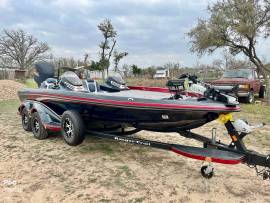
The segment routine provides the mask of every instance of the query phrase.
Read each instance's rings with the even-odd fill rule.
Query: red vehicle
[[[211,84],[224,87],[225,90],[227,86],[237,86],[234,90],[234,92],[231,92],[239,98],[244,98],[245,102],[248,103],[253,103],[254,101],[254,97],[255,95],[261,97],[259,98],[264,98],[265,96],[265,86],[262,81],[258,76],[256,69],[235,69],[231,70],[227,70],[223,73],[223,77],[217,80],[211,81]]]

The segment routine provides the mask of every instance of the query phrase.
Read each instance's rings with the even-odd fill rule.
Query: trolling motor
[[[211,99],[215,101],[219,101],[227,104],[227,106],[234,106],[239,104],[239,103],[235,97],[224,94],[214,88],[210,86],[211,87],[208,87],[204,93],[204,96],[207,98]]]
[[[179,78],[179,79],[174,80],[170,80],[167,82],[167,86],[170,92],[175,95],[171,99],[176,99],[183,98],[184,92],[188,95],[190,94],[194,94],[201,99],[206,98],[222,102],[227,104],[227,106],[234,106],[239,104],[239,103],[235,97],[227,95],[223,93],[221,93],[219,89],[214,86],[204,83],[198,79],[196,75],[182,74]]]

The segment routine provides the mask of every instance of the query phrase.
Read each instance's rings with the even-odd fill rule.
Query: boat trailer
[[[177,144],[167,143],[132,137],[129,136],[141,130],[137,129],[125,132],[123,128],[121,132],[108,133],[88,130],[87,133],[94,137],[110,139],[113,140],[133,144],[142,145],[147,147],[151,147],[170,151],[193,159],[202,160],[208,164],[201,167],[201,173],[203,177],[207,178],[211,178],[214,173],[214,169],[211,163],[232,164],[237,164],[241,163],[245,164],[251,168],[255,168],[255,170],[258,176],[262,176],[264,180],[270,179],[270,155],[264,155],[251,150],[247,149],[242,139],[249,133],[240,132],[240,133],[236,130],[232,120],[231,114],[227,114],[225,115],[221,115],[219,119],[223,122],[232,141],[229,145],[228,145],[216,140],[216,130],[214,127],[212,130],[212,138],[205,137],[201,135],[194,133],[190,131],[180,131],[178,132],[180,136],[198,141],[203,143],[203,148]],[[257,126],[258,128],[264,124]],[[260,166],[263,169],[259,169]]]
[[[251,168],[255,168],[257,175],[262,176],[264,180],[270,179],[270,155],[264,155],[254,151],[247,149],[242,139],[255,129],[261,127],[265,124],[260,124],[256,126],[252,126],[240,119],[234,121],[231,114],[220,114],[218,119],[224,124],[231,139],[230,144],[225,144],[216,139],[216,129],[212,128],[212,137],[210,138],[194,133],[189,130],[183,131],[178,131],[179,135],[189,139],[193,139],[202,143],[202,147],[198,147],[154,141],[132,137],[132,135],[142,130],[138,128],[127,131],[120,125],[113,127],[104,126],[101,131],[98,129],[86,130],[86,133],[92,136],[109,139],[117,141],[140,145],[171,151],[180,155],[186,156],[186,157],[203,161],[208,164],[201,166],[201,175],[206,178],[211,178],[214,173],[214,169],[211,163],[232,164],[237,164],[241,163],[245,164]],[[57,132],[62,131],[61,122],[62,117],[48,107],[41,103],[36,101],[33,106],[31,103],[25,103],[27,111],[31,114],[34,108],[39,114],[40,124],[42,124],[45,131],[50,131]],[[23,113],[21,105],[18,112],[22,118],[22,124],[29,120],[24,118],[28,115]],[[48,136],[37,138],[42,140]],[[29,128],[23,128],[27,131],[31,131]],[[122,131],[115,131],[120,129]]]

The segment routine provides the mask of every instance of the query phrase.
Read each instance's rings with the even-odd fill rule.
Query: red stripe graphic
[[[172,151],[176,153],[184,156],[190,158],[199,160],[203,160],[203,161],[207,158],[204,156],[191,154],[180,150],[174,147],[172,147],[171,150]],[[239,159],[235,160],[237,159],[228,160],[224,159],[216,158],[211,157],[211,161],[213,162],[225,164],[238,164],[242,162],[242,159]]]
[[[102,99],[86,98],[79,97],[75,96],[65,96],[57,94],[51,94],[45,93],[47,94],[41,93],[33,93],[28,96],[28,99],[34,99],[33,95],[40,96],[44,96],[60,98],[65,99],[78,100],[82,101],[98,103],[105,104],[112,104],[125,106],[129,106],[148,107],[155,107],[166,108],[185,109],[190,109],[209,110],[219,110],[236,111],[240,110],[240,107],[224,107],[202,106],[188,105],[168,104],[148,103],[138,102],[132,101],[119,101],[107,99],[107,100]]]

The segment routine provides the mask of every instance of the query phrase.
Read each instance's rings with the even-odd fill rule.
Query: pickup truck
[[[254,101],[254,96],[257,95],[261,98],[265,98],[266,89],[264,83],[263,85],[263,80],[260,79],[257,74],[256,69],[231,69],[233,70],[228,70],[224,71],[223,76],[219,79],[209,82],[213,85],[216,86],[220,86],[222,92],[222,88],[226,89],[227,86],[235,86],[234,91],[232,92],[227,92],[225,93],[233,94],[237,97],[239,98],[243,98],[246,103],[253,103]]]

